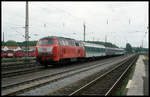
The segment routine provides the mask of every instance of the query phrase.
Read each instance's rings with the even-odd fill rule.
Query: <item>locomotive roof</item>
[[[57,39],[63,39],[72,40],[76,40],[74,39],[68,38],[56,36],[47,36],[40,39],[48,39],[52,38]]]

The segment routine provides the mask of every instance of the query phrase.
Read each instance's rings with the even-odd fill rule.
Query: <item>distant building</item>
[[[5,51],[10,50],[17,51],[15,50],[20,50],[22,49],[18,46],[2,46],[1,49]]]
[[[1,50],[6,51],[8,50],[8,47],[6,46],[1,46]]]

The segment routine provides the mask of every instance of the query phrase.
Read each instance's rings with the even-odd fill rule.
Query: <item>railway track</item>
[[[4,67],[8,67],[13,65],[24,64],[25,62],[25,60],[23,59],[20,60],[12,61],[3,62],[3,60],[1,66]],[[30,61],[27,63],[36,62],[36,59],[34,58],[30,58],[32,59],[27,59]]]
[[[67,77],[82,73],[83,72],[85,72],[89,70],[94,69],[101,66],[105,64],[111,63],[114,60],[108,61],[105,60],[105,62],[101,64],[97,65],[96,63],[94,66],[94,64],[90,66],[83,66],[82,68],[80,67],[69,69],[65,69],[67,70],[60,71],[46,75],[44,77],[44,75],[40,77],[35,78],[26,80],[19,83],[11,84],[2,85],[2,95],[18,95],[34,89],[40,87],[44,85],[50,84],[56,81],[67,78]]]
[[[44,66],[43,66],[35,61],[36,60],[32,60],[35,58],[31,58],[29,62],[30,63],[24,63],[24,61],[18,62],[14,62],[2,63],[1,69],[2,67],[2,71],[1,75],[2,73],[2,78],[10,77],[19,75],[24,74],[25,74],[38,71],[41,70],[43,70]]]
[[[28,62],[26,62],[22,59],[21,59],[18,61],[13,61],[9,62],[11,61],[7,62],[2,62],[1,67],[2,69],[2,73],[4,71],[8,71],[17,69],[29,67],[30,66],[34,66],[32,65],[37,63],[36,62],[35,58],[30,58]],[[30,65],[29,66],[29,64],[30,64]]]
[[[69,96],[76,95],[102,95],[104,96],[111,95],[113,90],[116,88],[119,82],[122,78],[127,72],[134,62],[137,60],[138,56],[134,56],[136,57],[133,57],[128,60],[126,60],[122,62],[118,65],[110,70],[99,76],[93,80],[83,86],[69,94]]]
[[[28,64],[27,66],[27,63],[25,67],[24,65],[22,69],[20,66],[20,69],[15,68],[15,70],[12,70],[2,71],[1,75],[2,73],[2,78],[5,78],[19,75],[30,73],[44,69],[44,66],[42,66],[38,64],[39,65],[32,64]]]
[[[20,62],[15,62],[7,64],[7,62],[4,66],[4,64],[1,65],[2,71],[13,70],[14,69],[23,68],[30,65],[27,64],[33,64],[38,63],[34,60],[32,61],[28,62],[30,63]]]
[[[19,62],[14,62],[2,63],[1,69],[2,67],[1,71],[2,69],[2,74],[1,72],[2,78],[4,78],[14,76],[20,75],[23,74],[33,72],[41,69],[45,66],[43,66],[35,61],[36,60],[31,60],[27,63],[23,62],[25,61]]]
[[[25,60],[25,57],[21,58],[4,58],[0,61],[3,63],[16,62],[20,62]],[[27,59],[31,60],[35,60],[37,58],[35,57],[27,57]]]

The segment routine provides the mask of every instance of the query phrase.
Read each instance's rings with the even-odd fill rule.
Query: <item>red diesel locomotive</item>
[[[61,37],[53,36],[47,36],[49,37],[45,37],[41,39],[37,42],[36,49],[36,57],[37,61],[46,66],[48,65],[48,62],[50,64],[62,62],[65,62],[78,59],[83,58],[85,55],[84,48],[82,42],[77,41],[73,39]]]

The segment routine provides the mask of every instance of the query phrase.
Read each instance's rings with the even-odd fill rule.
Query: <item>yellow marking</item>
[[[144,56],[144,59],[147,60],[148,60],[148,56]]]
[[[129,80],[126,88],[130,88],[132,81],[133,80]]]

